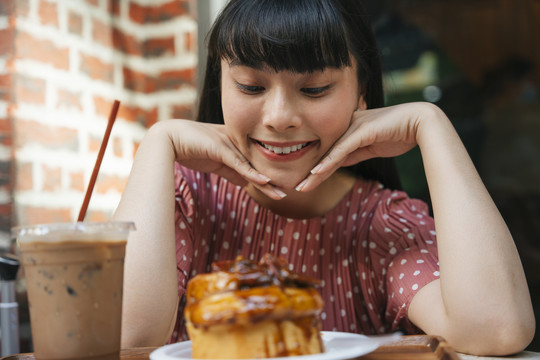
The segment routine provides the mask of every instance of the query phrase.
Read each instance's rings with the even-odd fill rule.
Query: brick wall
[[[109,219],[118,203],[138,145],[148,127],[157,121],[169,118],[192,118],[196,98],[197,26],[194,16],[196,1],[184,0],[0,0],[0,240],[6,243],[12,225],[76,220],[106,125],[108,115],[114,99],[121,100],[121,104],[86,218],[93,221]]]

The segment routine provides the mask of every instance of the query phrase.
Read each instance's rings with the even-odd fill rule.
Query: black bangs
[[[312,72],[329,67],[339,68],[352,65],[345,31],[338,10],[316,0],[255,0],[241,3],[233,0],[227,10],[227,14],[222,14],[214,25],[218,30],[210,40],[209,48],[214,49],[216,53],[210,55],[217,59],[223,58],[235,63],[256,68],[269,67],[277,71],[289,71],[301,73]]]

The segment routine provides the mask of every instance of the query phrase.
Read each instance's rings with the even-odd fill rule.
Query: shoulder
[[[418,199],[410,198],[406,192],[399,190],[393,190],[385,188],[380,185],[373,190],[372,197],[377,201],[374,205],[374,212],[373,221],[377,224],[389,224],[396,223],[413,226],[418,225],[423,225],[431,219],[428,205],[423,201]]]
[[[390,241],[396,241],[396,243],[403,243],[404,248],[411,244],[408,243],[418,241],[421,239],[430,241],[435,238],[435,228],[434,221],[430,214],[428,205],[422,200],[411,198],[403,191],[387,189],[376,182],[376,186],[372,186],[364,201],[365,203],[364,207],[370,214],[369,232],[371,240],[381,245],[393,244]]]
[[[410,198],[405,191],[398,190],[394,190],[384,187],[380,182],[369,180],[364,180],[360,179],[353,189],[353,197],[356,196],[361,202],[363,208],[373,212],[374,219],[381,218],[387,221],[391,215],[397,218],[401,215],[408,217],[412,214],[417,220],[429,215],[429,206],[423,201],[418,199]]]

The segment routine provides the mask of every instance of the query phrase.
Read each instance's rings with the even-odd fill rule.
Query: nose
[[[281,132],[287,131],[299,127],[301,123],[301,113],[299,104],[296,101],[293,95],[289,94],[285,89],[275,89],[268,93],[264,106],[262,119],[265,126],[271,128],[276,131]]]

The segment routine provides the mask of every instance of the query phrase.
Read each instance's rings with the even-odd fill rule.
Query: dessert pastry
[[[233,261],[213,262],[211,273],[198,275],[191,279],[187,288],[187,302],[184,314],[188,333],[192,343],[192,357],[196,359],[231,359],[280,357],[322,353],[324,349],[320,335],[320,315],[323,303],[317,288],[320,285],[318,281],[290,271],[286,260],[265,254],[258,264],[240,257]]]

